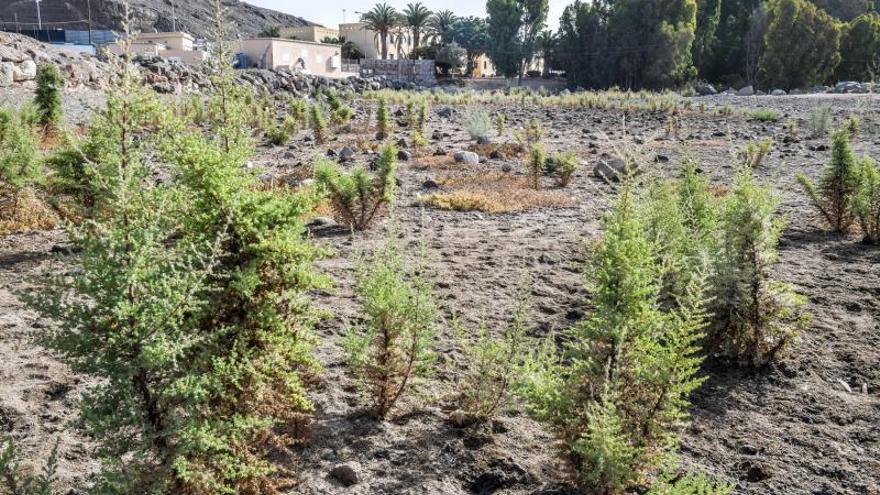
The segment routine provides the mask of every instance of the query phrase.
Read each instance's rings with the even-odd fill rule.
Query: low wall
[[[410,60],[406,59],[398,60],[361,59],[360,62],[360,73],[362,77],[368,77],[381,76],[391,81],[401,83],[413,83],[422,86],[432,86],[436,85],[435,71],[435,64],[433,60]]]

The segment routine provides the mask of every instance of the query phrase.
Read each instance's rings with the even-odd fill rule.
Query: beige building
[[[348,77],[356,74],[342,71],[341,46],[337,45],[278,38],[252,38],[242,40],[238,51],[248,57],[250,67],[270,69],[288,69],[305,73],[329,77]]]
[[[131,40],[130,49],[131,53],[138,55],[150,55],[172,60],[177,60],[187,63],[199,63],[205,61],[209,56],[208,52],[195,48],[193,37],[187,33],[181,32],[161,32],[157,33],[139,33]],[[121,55],[123,50],[119,43],[105,45],[103,48],[116,55]]]
[[[280,29],[280,37],[313,42],[321,42],[326,38],[339,38],[339,29],[326,28],[322,26],[303,26],[301,27],[285,27]]]
[[[367,59],[377,59],[381,58],[381,41],[376,32],[365,28],[365,23],[352,23],[340,24],[338,34],[359,47]],[[412,48],[409,38],[405,33],[389,33],[387,47],[388,59],[396,59],[407,58]]]

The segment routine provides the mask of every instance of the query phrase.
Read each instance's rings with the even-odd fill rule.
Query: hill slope
[[[208,32],[213,11],[213,0],[130,0],[135,30],[147,32],[173,30],[175,17],[177,30],[184,30],[198,37],[205,36]],[[268,25],[297,26],[313,24],[304,19],[272,10],[258,7],[236,0],[221,0],[223,5],[229,9],[231,19],[235,24],[236,30],[246,34],[255,34]],[[89,0],[41,0],[40,8],[44,28],[87,29]],[[7,0],[0,2],[0,30],[15,31],[17,25],[22,29],[37,29],[37,13],[34,0]],[[90,0],[93,29],[121,29],[124,16],[123,0]],[[172,15],[172,2],[175,11]]]

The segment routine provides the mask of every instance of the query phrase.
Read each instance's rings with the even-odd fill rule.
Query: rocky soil
[[[880,100],[869,95],[748,98],[723,96],[694,100],[694,107],[773,108],[784,117],[777,123],[759,123],[737,115],[726,117],[686,113],[680,140],[665,139],[665,115],[581,109],[489,108],[507,113],[510,128],[502,140],[512,141],[513,129],[535,116],[545,122],[549,151],[574,150],[585,165],[563,194],[573,199],[573,206],[496,215],[440,211],[419,206],[417,199],[442,177],[508,169],[522,175],[524,166],[515,158],[484,159],[479,165],[457,166],[440,159],[428,167],[406,162],[399,172],[401,186],[392,214],[372,230],[354,235],[328,225],[312,228],[313,239],[334,252],[318,266],[337,282],[334,291],[315,295],[316,302],[334,315],[317,329],[322,343],[318,352],[326,373],[312,394],[317,409],[309,442],[279,454],[302,478],[290,494],[562,494],[566,472],[553,437],[515,405],[504,411],[489,431],[475,432],[454,428],[448,419],[454,391],[448,384],[458,357],[448,325],[441,330],[438,371],[418,396],[408,398],[385,424],[364,416],[361,396],[342,362],[341,335],[358,317],[352,289],[355,255],[376,246],[393,226],[413,253],[421,248],[447,317],[455,310],[469,326],[485,320],[494,329],[510,317],[514,292],[523,274],[529,275],[534,337],[577,322],[588,306],[579,269],[585,255],[583,241],[600,235],[599,220],[614,194],[613,188],[591,173],[600,155],[635,145],[660,172],[674,173],[685,152],[699,161],[700,167],[717,186],[729,183],[735,163],[728,153],[753,139],[773,138],[775,148],[756,173],[779,190],[789,222],[780,246],[781,258],[773,274],[807,296],[813,320],[797,347],[778,367],[750,373],[710,358],[703,369],[709,380],[694,396],[691,425],[683,433],[682,454],[685,464],[730,481],[740,494],[880,495],[880,248],[862,245],[857,238],[824,233],[793,176],[800,171],[815,179],[829,157],[828,140],[807,138],[811,110],[830,105],[836,124],[853,112],[862,115],[863,131],[855,147],[858,153],[880,158],[880,128],[875,127]],[[28,289],[28,278],[70,269],[52,256],[65,243],[61,231],[12,234],[0,239],[0,434],[15,437],[27,457],[39,463],[59,440],[62,481],[71,487],[87,480],[96,467],[89,455],[90,443],[78,432],[74,404],[86,383],[32,342],[47,323],[24,309],[15,294]],[[364,135],[342,134],[318,147],[302,132],[285,147],[262,147],[255,162],[273,174],[295,174],[318,154],[335,154]],[[429,150],[452,154],[470,144],[458,121],[459,110],[432,113],[426,135],[434,137]],[[81,90],[65,100],[69,114],[84,118],[92,94]],[[800,122],[799,137],[786,139],[785,119]],[[351,161],[366,162],[373,156],[357,152]]]

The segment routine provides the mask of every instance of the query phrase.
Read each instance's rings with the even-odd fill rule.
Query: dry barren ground
[[[855,110],[875,120],[880,101],[869,97],[718,98],[705,101],[710,108],[728,105],[734,108],[770,107],[801,123],[800,140],[784,144],[783,122],[762,123],[735,116],[684,115],[682,140],[664,140],[665,115],[579,109],[504,108],[511,129],[503,140],[512,141],[512,130],[534,116],[546,123],[550,151],[573,149],[585,164],[568,189],[554,192],[568,198],[557,206],[500,214],[443,211],[420,206],[418,198],[433,191],[426,183],[506,169],[521,175],[524,169],[518,158],[489,159],[477,166],[460,167],[441,157],[403,165],[398,175],[401,186],[392,214],[371,231],[353,236],[341,228],[323,227],[312,230],[316,242],[331,247],[334,255],[318,265],[337,282],[335,290],[315,296],[317,303],[335,316],[318,328],[322,344],[318,352],[326,371],[313,396],[317,410],[309,442],[280,455],[303,477],[293,494],[373,494],[562,493],[565,470],[552,436],[515,406],[505,411],[488,432],[473,433],[453,428],[447,420],[453,392],[447,384],[457,357],[450,327],[443,327],[437,349],[440,356],[437,372],[420,395],[407,399],[388,422],[379,423],[361,414],[363,405],[354,380],[344,369],[339,343],[344,330],[358,318],[352,287],[356,256],[381,242],[389,229],[397,232],[403,244],[425,259],[447,316],[454,310],[472,327],[482,320],[496,327],[509,318],[518,281],[529,275],[534,337],[577,322],[589,305],[579,276],[585,241],[599,235],[599,218],[608,207],[614,190],[590,173],[597,157],[625,146],[637,146],[657,168],[673,174],[685,153],[693,157],[717,186],[729,183],[735,162],[728,153],[752,139],[774,138],[774,149],[756,174],[779,189],[788,221],[774,275],[807,296],[813,320],[796,349],[778,367],[751,373],[708,359],[704,372],[710,378],[694,397],[691,424],[684,432],[682,450],[685,463],[735,483],[737,493],[880,495],[880,248],[863,245],[855,238],[825,233],[793,178],[798,171],[815,178],[829,157],[826,140],[806,138],[810,109],[831,104],[836,123]],[[39,463],[59,440],[63,484],[81,485],[97,467],[89,454],[91,444],[78,433],[74,402],[86,384],[31,341],[48,324],[23,308],[15,294],[28,288],[28,278],[69,268],[52,256],[65,243],[61,231],[16,233],[0,238],[0,434],[15,437],[25,456]],[[289,146],[261,148],[257,163],[276,173],[288,173],[308,164],[314,155],[354,144],[357,136],[341,134],[322,147],[313,145],[302,133]],[[427,135],[437,134],[428,149],[449,154],[469,145],[455,113],[448,119],[432,114]],[[338,463],[353,463],[362,481],[346,489],[327,474]],[[856,146],[857,151],[880,159],[880,130],[866,128]],[[358,153],[354,162],[365,162],[372,157]]]

